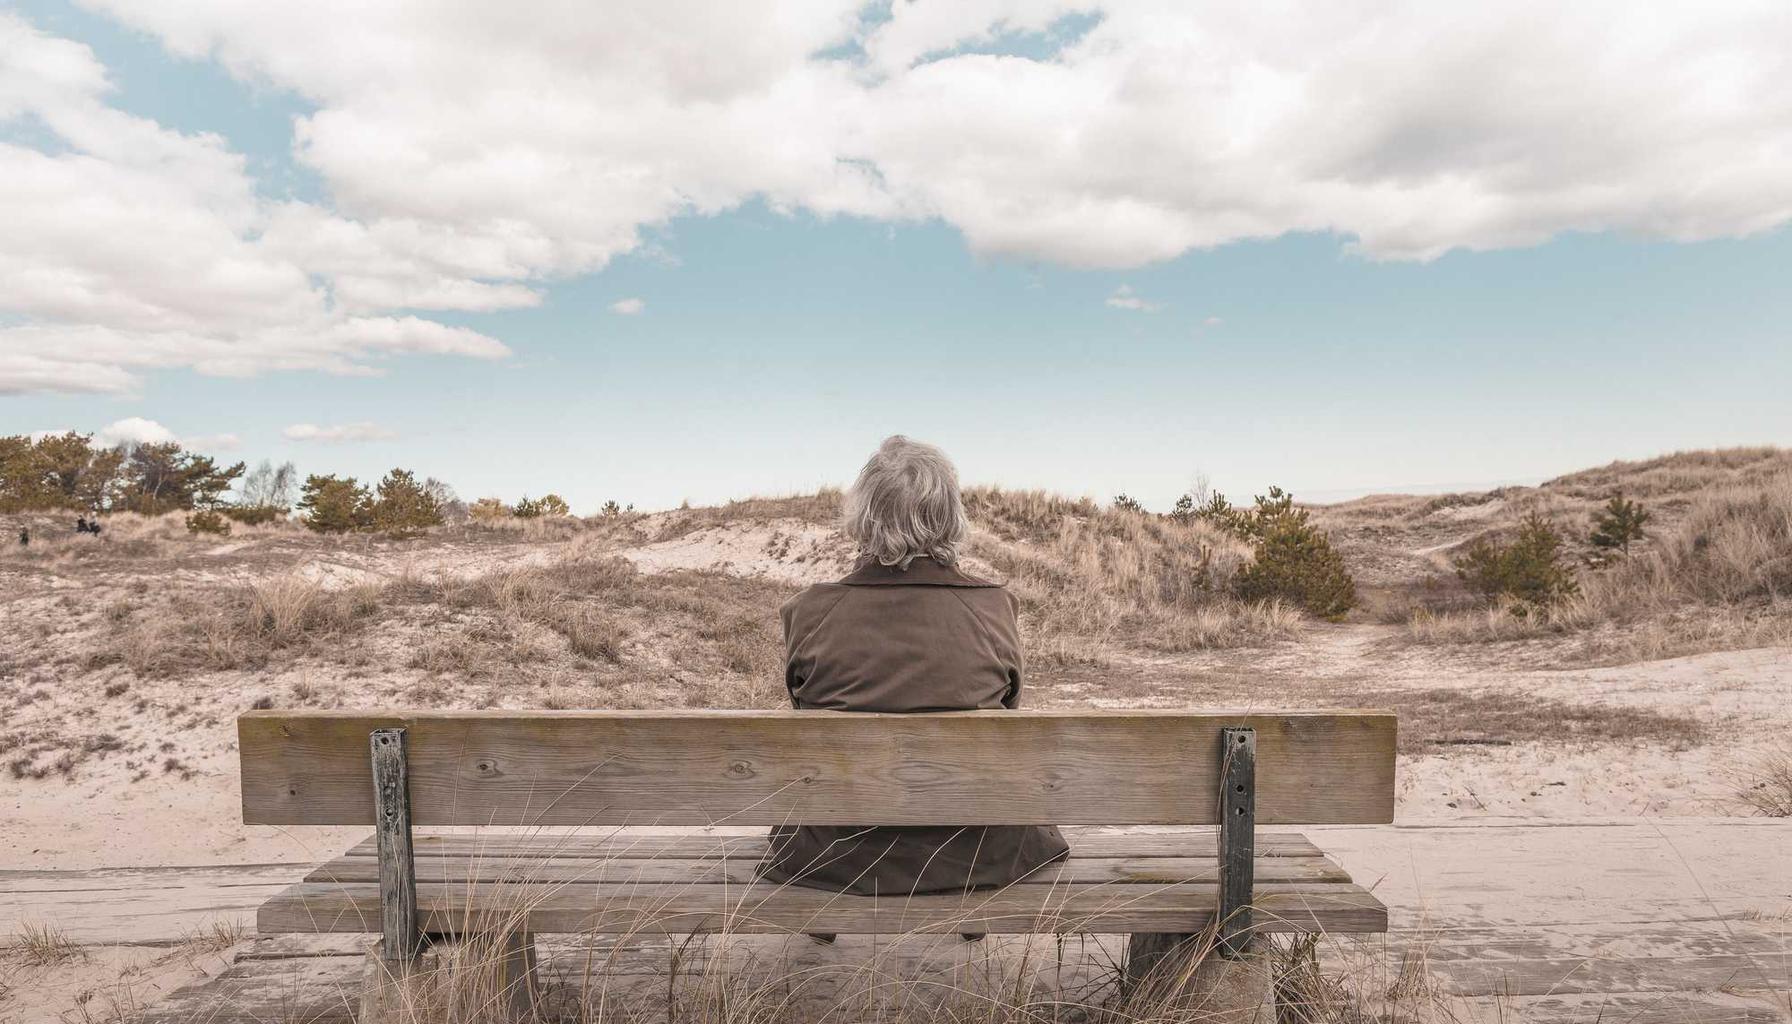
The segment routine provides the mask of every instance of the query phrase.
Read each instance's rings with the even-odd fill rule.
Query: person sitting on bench
[[[956,470],[941,449],[897,435],[882,442],[844,498],[844,528],[861,552],[854,570],[837,582],[812,585],[780,608],[786,647],[786,682],[794,708],[896,713],[1018,708],[1022,692],[1022,657],[1014,598],[1002,585],[968,575],[958,567],[958,551],[968,531]],[[861,895],[896,895],[948,892],[1004,886],[1068,855],[1068,845],[1057,827],[1008,825],[967,827],[797,826],[774,828],[759,874],[766,880]]]

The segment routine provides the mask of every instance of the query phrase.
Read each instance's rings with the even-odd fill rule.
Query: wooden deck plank
[[[426,931],[460,931],[472,922],[503,920],[507,914],[523,913],[534,932],[801,932],[894,934],[928,930],[995,933],[1048,932],[1199,932],[1211,919],[1217,900],[1217,886],[1197,884],[1015,886],[987,892],[873,899],[791,887],[594,884],[539,885],[447,884],[419,884],[418,903]],[[1362,887],[1334,882],[1259,885],[1256,902],[1263,931],[1377,932],[1386,928],[1386,908]],[[367,931],[380,920],[377,884],[299,883],[268,901],[257,914],[262,933]]]
[[[283,825],[370,824],[374,821],[367,737],[375,728],[407,729],[412,821],[418,825],[704,825],[853,824],[868,819],[888,825],[987,824],[1196,824],[1215,822],[1221,727],[1252,727],[1258,738],[1257,821],[1269,825],[1393,820],[1395,717],[1380,711],[1163,711],[1010,711],[896,714],[777,711],[641,711],[252,712],[238,719],[244,822]]]

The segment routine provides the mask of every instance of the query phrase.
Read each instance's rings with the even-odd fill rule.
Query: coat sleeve
[[[1005,589],[1001,592],[1006,599],[1004,606],[1006,614],[1002,617],[997,641],[997,648],[1004,660],[1009,681],[1008,689],[1002,701],[1004,708],[1012,710],[1020,708],[1022,684],[1024,672],[1024,658],[1018,626],[1018,600]]]
[[[800,635],[795,621],[800,595],[785,602],[780,608],[780,616],[786,653],[784,670],[786,686],[793,708],[801,708],[796,694],[803,681],[798,669],[799,662],[797,648]]]

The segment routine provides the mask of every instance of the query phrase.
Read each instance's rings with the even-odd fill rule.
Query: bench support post
[[[1213,930],[1209,934],[1134,933],[1130,939],[1125,984],[1130,995],[1147,1014],[1168,1005],[1198,1009],[1206,1020],[1230,1022],[1263,1022],[1275,1019],[1267,963],[1253,941],[1252,902],[1254,887],[1254,773],[1256,746],[1253,728],[1228,728],[1221,730],[1218,853],[1219,898]]]
[[[376,841],[378,857],[381,906],[381,959],[408,965],[415,961],[422,945],[418,921],[406,755],[406,730],[398,728],[372,730],[370,741],[376,815]]]
[[[1219,954],[1228,959],[1236,959],[1244,953],[1253,932],[1252,903],[1254,888],[1254,850],[1255,734],[1252,728],[1228,728],[1222,730],[1222,750],[1219,844],[1219,901],[1217,913]]]

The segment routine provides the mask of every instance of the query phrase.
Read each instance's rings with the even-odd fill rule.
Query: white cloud
[[[645,301],[637,297],[629,297],[614,302],[608,307],[612,312],[622,315],[636,315],[642,313],[645,308]]]
[[[1146,300],[1127,284],[1121,284],[1105,301],[1106,305],[1113,308],[1142,312],[1155,312],[1163,308],[1162,304]]]
[[[0,329],[0,394],[40,391],[129,393],[145,369],[186,367],[203,373],[239,375],[282,369],[310,369],[336,373],[377,372],[370,360],[397,353],[430,352],[497,358],[508,353],[502,343],[475,332],[385,310],[414,306],[479,310],[534,301],[533,292],[514,283],[487,284],[462,270],[420,254],[431,238],[382,235],[328,211],[296,204],[271,205],[258,197],[245,161],[215,134],[186,135],[109,107],[106,72],[86,46],[39,32],[16,15],[0,12],[0,122],[27,117],[56,141],[41,148],[0,140],[0,224],[0,313],[10,314]]]
[[[109,106],[107,73],[89,50],[0,13],[0,121],[29,116],[56,144],[0,143],[0,309],[23,325],[0,328],[0,391],[128,392],[153,367],[242,374],[289,368],[368,374],[397,352],[503,357],[499,341],[420,318],[420,309],[497,310],[539,303],[544,281],[593,271],[642,245],[643,229],[761,199],[775,209],[954,225],[974,251],[1092,267],[1134,267],[1196,249],[1297,231],[1333,233],[1371,259],[1429,259],[1449,250],[1529,246],[1566,231],[1613,231],[1680,240],[1748,235],[1792,220],[1792,8],[1766,0],[1652,3],[1524,1],[1481,8],[1407,0],[1348,0],[1291,17],[1283,6],[1219,8],[1167,0],[914,0],[879,20],[860,20],[861,0],[562,6],[543,11],[362,0],[248,6],[231,0],[91,1],[186,59],[216,60],[256,87],[296,91],[313,109],[295,121],[296,157],[327,186],[328,205],[263,200],[244,160],[216,136],[182,134]],[[1074,11],[1093,25],[1053,53],[990,54],[992,40],[1046,30]]]
[[[1203,327],[1212,328],[1220,326],[1223,322],[1222,318],[1215,316],[1208,316],[1202,321]]]
[[[203,453],[231,451],[241,447],[241,439],[232,432],[183,438],[161,423],[141,417],[128,417],[117,420],[94,432],[94,444],[104,447],[124,445],[177,443],[185,448]],[[63,433],[67,431],[39,431],[32,434],[33,440],[46,435]]]
[[[96,432],[93,438],[96,444],[106,447],[121,445],[178,443],[179,439],[174,432],[158,422],[139,417],[128,417],[114,422]]]
[[[289,440],[300,442],[340,443],[387,440],[395,439],[398,435],[394,432],[370,422],[358,422],[339,425],[323,426],[308,423],[294,424],[283,429],[283,436]]]

